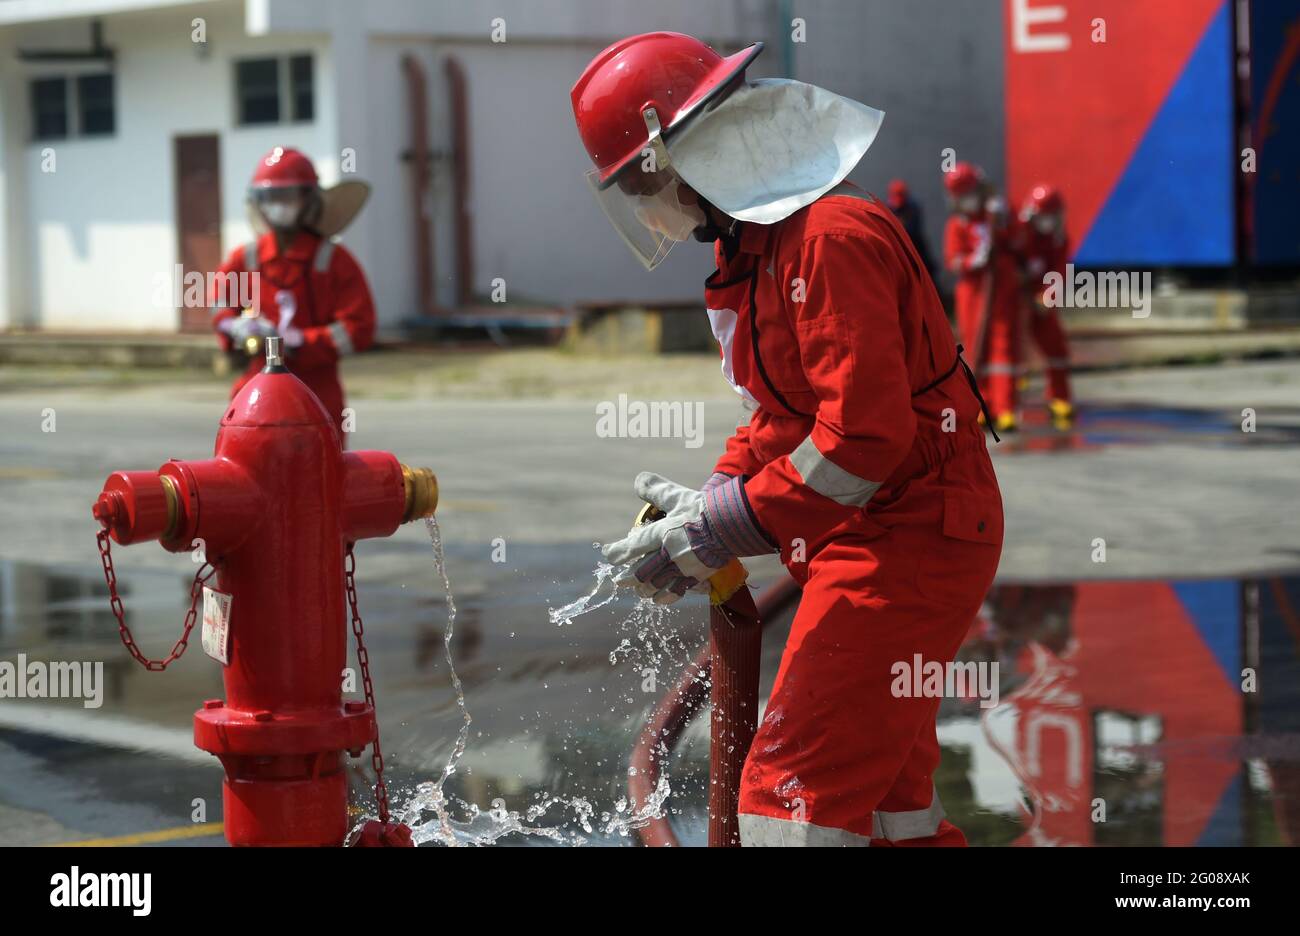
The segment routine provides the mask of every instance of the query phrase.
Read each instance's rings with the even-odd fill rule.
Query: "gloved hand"
[[[263,339],[277,334],[276,330],[269,320],[259,316],[244,316],[240,315],[222,320],[219,325],[220,330],[229,336],[235,347],[242,348],[246,340],[251,337]]]
[[[691,589],[707,590],[709,577],[733,558],[771,553],[775,548],[755,523],[743,491],[743,480],[715,474],[701,491],[690,489],[653,473],[643,472],[636,477],[635,488],[637,495],[667,514],[662,519],[635,528],[623,539],[605,546],[601,554],[613,565],[631,565],[614,579],[619,584],[635,587],[637,593],[664,605],[674,602]]]

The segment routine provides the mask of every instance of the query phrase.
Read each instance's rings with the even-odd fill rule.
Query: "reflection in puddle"
[[[1095,450],[1113,446],[1141,446],[1173,443],[1206,447],[1243,446],[1295,446],[1300,443],[1300,413],[1294,410],[1270,409],[1271,420],[1262,421],[1244,432],[1241,415],[1219,410],[1152,406],[1147,403],[1087,403],[1080,406],[1075,425],[1066,431],[1055,430],[1045,408],[1030,405],[1025,407],[1020,431],[1004,437],[996,452],[1002,454]]]
[[[961,660],[1000,663],[999,706],[981,710],[977,699],[944,701],[938,723],[944,757],[935,781],[950,816],[976,845],[1255,845],[1300,843],[1300,577],[1237,580],[1094,582],[996,585],[961,651]],[[627,623],[633,603],[624,596],[556,628],[545,614],[585,590],[571,570],[591,568],[590,547],[517,547],[511,568],[487,570],[470,552],[451,550],[460,614],[453,649],[474,721],[463,758],[445,785],[469,835],[505,844],[631,844],[635,805],[627,801],[628,755],[645,716],[704,641],[704,613],[677,612],[666,628],[639,629]],[[197,651],[162,675],[143,672],[122,651],[97,567],[80,572],[21,563],[0,563],[0,656],[103,660],[108,690],[103,711],[186,730],[198,702],[220,694],[220,667]],[[430,586],[426,551],[421,561],[376,575],[362,589],[394,804],[411,803],[417,784],[440,775],[464,722],[442,656],[443,596]],[[707,788],[707,718],[700,717],[667,765],[670,788],[663,805],[684,845],[704,843]],[[143,646],[169,647],[180,627],[189,575],[133,571],[124,576],[128,614]],[[770,687],[789,614],[765,635],[765,675]],[[510,812],[560,832],[541,840],[510,829]],[[355,769],[354,800],[364,808],[372,801],[366,775]],[[91,775],[114,760],[87,753],[79,769]],[[635,654],[610,653],[626,639]]]
[[[946,704],[940,718],[940,742],[972,763],[968,799],[971,811],[1015,820],[1009,830],[988,828],[983,843],[1082,845],[1250,845],[1300,842],[1296,813],[1300,746],[1300,578],[1241,581],[1102,582],[1067,585],[996,585],[973,631],[961,651],[961,659],[1001,663],[1003,703],[985,714],[963,701]],[[1247,741],[1272,740],[1252,754]]]

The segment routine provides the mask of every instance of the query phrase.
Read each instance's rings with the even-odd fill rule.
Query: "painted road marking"
[[[224,824],[220,822],[210,822],[148,832],[54,844],[49,847],[119,847],[134,846],[218,835],[223,834]]]

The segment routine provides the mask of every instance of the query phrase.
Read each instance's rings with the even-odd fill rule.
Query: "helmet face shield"
[[[706,222],[707,218],[699,204],[683,202],[681,196],[683,185],[676,175],[666,170],[653,173],[643,173],[631,167],[618,174],[614,183],[601,185],[599,169],[588,170],[586,177],[597,202],[623,241],[647,270],[652,270],[664,260],[675,243],[689,238],[695,229]]]

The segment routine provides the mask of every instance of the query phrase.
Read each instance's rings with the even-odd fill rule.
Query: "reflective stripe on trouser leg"
[[[805,485],[820,494],[846,506],[860,507],[866,505],[882,483],[858,477],[838,466],[823,455],[810,436],[805,438],[789,456],[790,461],[798,472]]]
[[[833,827],[825,827],[802,821],[742,813],[737,817],[743,847],[868,847],[872,841],[869,837]]]
[[[871,838],[898,841],[930,837],[936,834],[940,824],[946,815],[936,790],[932,795],[932,804],[926,809],[898,812],[878,810],[873,814],[872,833],[870,837],[837,828],[820,826],[809,822],[752,814],[740,814],[738,818],[743,847],[865,847],[871,845]]]
[[[874,815],[872,837],[894,841],[922,838],[934,835],[945,815],[937,790],[933,790],[930,806],[924,809],[908,811],[893,811],[877,810]]]
[[[895,664],[921,654],[924,660],[951,661],[966,634],[997,567],[1000,546],[943,536],[934,482],[928,477],[916,480],[909,495],[932,522],[903,524],[868,542],[852,535],[830,540],[809,558],[804,592],[793,623],[766,712],[744,765],[739,810],[742,816],[767,817],[741,820],[742,833],[755,844],[847,844],[872,840],[873,834],[916,835],[922,845],[936,831],[941,813],[930,814],[934,791],[932,777],[940,756],[933,726],[941,699],[921,694],[897,694]],[[988,490],[990,512],[1000,510],[986,452],[951,459],[944,469],[950,476]],[[931,821],[923,827],[916,812],[925,813]]]

